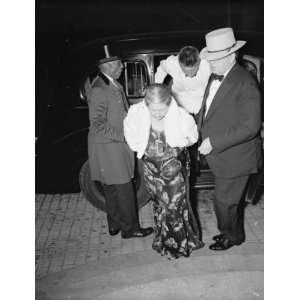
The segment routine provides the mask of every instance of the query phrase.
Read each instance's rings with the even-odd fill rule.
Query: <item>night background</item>
[[[88,0],[82,1],[76,0],[70,1],[36,0],[36,62],[39,67],[50,64],[68,49],[94,39],[114,35],[185,30],[205,30],[209,31],[220,27],[231,26],[236,30],[263,33],[264,27],[264,2],[260,0],[227,0],[195,1],[159,1],[155,0],[133,1],[92,1]]]

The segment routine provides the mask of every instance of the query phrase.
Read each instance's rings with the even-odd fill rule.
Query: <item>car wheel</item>
[[[92,181],[90,175],[90,170],[89,163],[90,162],[86,161],[81,168],[79,176],[79,182],[81,190],[85,196],[88,201],[94,206],[102,211],[106,211],[104,193],[103,188],[101,183],[97,181]],[[142,208],[150,200],[150,196],[147,192],[145,186],[143,174],[143,162],[138,160],[138,166],[137,170],[138,170],[136,177],[134,181],[134,185],[136,186],[137,192],[137,199],[138,209]]]

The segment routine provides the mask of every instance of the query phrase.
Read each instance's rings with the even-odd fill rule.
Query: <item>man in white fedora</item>
[[[238,64],[236,59],[237,51],[247,43],[243,41],[236,40],[232,28],[221,28],[208,33],[205,37],[207,46],[200,52],[200,57],[209,61],[213,73],[210,78],[206,89],[201,109],[197,119],[201,140],[198,150],[206,159],[215,177],[215,197],[214,204],[219,234],[213,237],[214,243],[208,247],[212,250],[225,250],[235,245],[240,245],[245,239],[243,220],[243,203],[242,199],[250,174],[257,172],[261,164],[261,140],[259,134],[261,126],[261,104],[260,93],[255,80],[245,69]]]

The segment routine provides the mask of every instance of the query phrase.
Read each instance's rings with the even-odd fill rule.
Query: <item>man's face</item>
[[[193,66],[186,66],[180,63],[179,63],[182,70],[186,76],[186,77],[190,77],[191,78],[195,76],[196,76],[197,73],[199,68],[200,62],[197,62],[199,63],[195,63],[197,64]]]
[[[223,75],[230,67],[233,63],[235,59],[235,54],[231,54],[231,55],[225,57],[217,60],[213,60],[209,61],[211,68],[212,72],[219,75]]]
[[[104,72],[112,78],[114,79],[118,79],[119,78],[121,74],[123,69],[123,65],[121,61],[119,60],[115,60],[117,61],[113,61],[105,63],[102,67]]]

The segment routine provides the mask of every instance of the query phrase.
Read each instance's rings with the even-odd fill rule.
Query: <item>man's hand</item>
[[[201,144],[199,148],[198,147],[198,151],[201,152],[199,153],[205,155],[209,154],[212,150],[213,149],[211,144],[210,141],[209,137],[208,137],[204,139]]]

